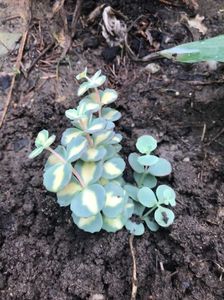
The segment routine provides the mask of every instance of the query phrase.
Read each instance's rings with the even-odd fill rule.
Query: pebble
[[[189,157],[185,157],[183,160],[183,162],[189,162],[190,160],[190,158]]]

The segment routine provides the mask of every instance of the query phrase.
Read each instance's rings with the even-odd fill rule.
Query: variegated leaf
[[[105,105],[109,104],[113,102],[117,99],[118,95],[116,91],[112,89],[105,89],[102,94],[101,98],[101,102],[104,106]]]
[[[56,156],[52,154],[51,154],[48,159],[45,165],[45,172],[49,167],[53,167],[51,166],[62,163],[60,159]],[[67,161],[67,152],[64,146],[59,145],[54,151],[58,154],[66,161]]]
[[[85,137],[81,136],[79,136],[75,138],[67,145],[67,150],[68,156],[67,158],[68,162],[73,162],[79,159],[84,152],[85,151],[87,150],[88,143]]]
[[[119,157],[115,157],[105,162],[103,166],[103,175],[102,175],[104,178],[111,179],[115,178],[121,175],[123,172],[125,168],[125,163],[123,159]]]
[[[89,217],[97,214],[102,209],[105,204],[105,191],[103,187],[101,185],[97,184],[93,184],[85,188],[74,196],[71,202],[71,209],[74,214],[79,217]]]
[[[114,183],[110,183],[105,186],[106,198],[105,206],[104,206],[102,212],[103,210],[104,215],[110,218],[114,218],[118,216],[123,210],[125,205],[124,192],[120,185]]]
[[[124,225],[126,221],[126,220],[123,214],[119,214],[116,218],[111,218],[104,216],[103,217],[103,224],[102,228],[108,232],[115,232],[121,229]]]
[[[118,111],[114,109],[107,107],[105,108],[103,108],[102,111],[102,117],[106,119],[107,120],[114,122],[120,119],[121,117],[121,113]]]
[[[74,214],[72,214],[72,217],[75,224],[81,229],[87,232],[93,233],[98,232],[101,230],[103,224],[103,220],[101,215],[100,213],[96,214],[96,215],[85,218],[81,217],[78,217]]]
[[[104,159],[105,156],[107,152],[105,148],[102,146],[98,146],[100,147],[95,148],[97,147],[92,147],[88,148],[88,150],[82,154],[81,159],[84,161],[90,161],[88,162],[94,161],[98,161]]]
[[[105,129],[106,123],[106,121],[102,118],[96,118],[98,119],[94,119],[89,125],[87,130],[86,131],[86,132],[91,134],[101,132]]]
[[[86,186],[90,184],[92,184],[98,181],[102,175],[103,170],[102,163],[103,162],[88,162],[78,161],[75,166],[75,168],[81,177],[83,181]]]
[[[101,133],[93,134],[94,145],[96,146],[101,145],[108,142],[110,140],[111,140],[115,133],[112,131],[105,131]]]
[[[72,177],[71,181],[61,190],[57,193],[57,202],[58,202],[60,206],[66,206],[70,205],[72,200],[76,193],[80,192],[83,189],[74,177]]]
[[[57,192],[63,189],[69,182],[71,178],[72,174],[72,168],[71,164],[67,163],[63,164],[64,163],[58,163],[49,168],[47,168],[44,174],[44,185],[46,188],[48,190],[52,192]]]
[[[72,140],[73,139],[83,134],[84,133],[80,130],[76,128],[69,128],[65,130],[62,136],[61,143],[65,146],[71,142]]]

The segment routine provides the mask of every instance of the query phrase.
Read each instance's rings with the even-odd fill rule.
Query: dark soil
[[[69,209],[61,209],[56,202],[55,195],[47,192],[42,185],[42,174],[45,157],[30,161],[27,157],[33,145],[34,139],[38,131],[44,128],[57,134],[59,142],[61,132],[69,125],[63,113],[69,107],[74,107],[78,100],[76,96],[77,85],[73,77],[87,65],[92,73],[100,68],[109,78],[108,85],[117,89],[120,95],[116,105],[124,117],[118,122],[118,129],[124,136],[122,153],[125,158],[134,148],[135,140],[143,133],[151,134],[159,140],[158,154],[170,160],[173,166],[172,176],[166,180],[175,190],[177,194],[176,218],[174,225],[167,230],[161,230],[156,233],[146,232],[143,236],[134,238],[134,247],[136,252],[138,285],[138,299],[169,300],[224,300],[224,197],[224,162],[223,157],[224,137],[222,133],[224,122],[224,101],[223,68],[221,64],[216,71],[209,71],[204,64],[182,65],[166,60],[159,60],[160,71],[150,77],[142,70],[146,64],[134,62],[126,56],[126,63],[116,67],[116,77],[110,71],[111,63],[105,62],[101,54],[106,46],[96,25],[84,30],[79,24],[77,38],[69,53],[72,69],[65,65],[60,66],[60,79],[50,78],[46,81],[41,77],[55,75],[56,59],[60,57],[61,49],[53,48],[42,59],[50,62],[49,66],[40,61],[26,80],[22,75],[17,83],[10,109],[0,133],[0,159],[1,163],[0,186],[0,299],[9,300],[19,300],[130,299],[131,292],[132,262],[128,241],[128,234],[124,229],[112,235],[104,232],[92,235],[79,230],[72,222]],[[172,7],[149,1],[110,1],[115,9],[120,9],[131,21],[143,14],[158,14],[161,28],[176,41],[177,36],[182,41],[186,39],[186,34],[177,22],[184,11],[191,15],[195,14],[179,2],[180,7]],[[46,47],[49,42],[48,25],[44,23],[45,15],[41,11],[44,7],[46,14],[51,9],[49,0],[34,4],[34,23],[24,58],[26,62],[33,60],[36,54],[33,37],[39,38],[38,21],[42,24],[43,41]],[[201,0],[199,13],[205,16],[205,23],[208,28],[207,36],[213,36],[224,32],[223,25],[224,13],[217,11],[223,7],[223,1]],[[83,41],[98,34],[99,44],[94,41],[94,49],[83,50]],[[86,15],[95,7],[95,1],[86,1],[81,14]],[[74,10],[74,3],[68,0],[67,7],[68,11]],[[203,129],[207,129],[203,139]]]

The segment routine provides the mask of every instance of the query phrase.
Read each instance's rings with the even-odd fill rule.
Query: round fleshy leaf
[[[66,206],[70,205],[72,200],[76,193],[80,192],[82,189],[82,188],[75,178],[73,177],[69,183],[63,189],[57,193],[57,202],[58,202],[60,206]]]
[[[145,154],[149,154],[154,150],[155,150],[157,146],[157,142],[152,136],[146,135],[142,135],[144,136],[139,137],[137,141],[136,146],[139,152]]]
[[[120,134],[115,134],[111,140],[110,139],[109,144],[116,144],[120,143],[122,139],[122,135]]]
[[[157,182],[157,181],[156,177],[149,174],[143,175],[145,174],[141,174],[134,172],[134,174],[133,175],[136,182],[139,187],[143,186],[147,186],[147,187],[152,189],[153,188],[156,186]]]
[[[103,224],[102,228],[108,232],[115,232],[121,229],[124,225],[126,221],[126,220],[123,214],[121,214],[115,218],[109,218],[105,216],[103,216]]]
[[[156,197],[154,193],[150,188],[146,187],[141,187],[143,188],[139,189],[137,196],[140,203],[146,207],[148,207],[150,208],[156,205],[157,205],[157,201]]]
[[[162,204],[174,206],[176,205],[176,200],[175,202],[176,196],[175,191],[170,187],[166,185],[161,185],[157,187],[156,192],[157,197],[159,201],[159,204]]]
[[[87,67],[86,67],[83,72],[79,73],[76,77],[77,80],[80,80],[86,78],[87,74]]]
[[[86,93],[86,92],[90,87],[90,86],[89,82],[84,82],[79,86],[77,94],[79,96],[81,96]]]
[[[112,145],[105,145],[104,147],[106,151],[106,154],[104,158],[105,161],[110,159],[114,157],[115,155],[116,157],[117,152],[115,147]]]
[[[99,76],[99,71],[95,73],[93,77],[92,77],[88,83],[89,83],[89,87],[92,88],[96,88],[102,85],[106,80],[106,76],[104,75]]]
[[[103,220],[101,215],[100,213],[96,214],[96,215],[85,218],[81,217],[81,218],[76,216],[75,214],[72,214],[72,217],[75,224],[81,229],[87,232],[93,233],[98,232],[101,230],[103,224]]]
[[[159,206],[161,207],[157,208],[154,214],[155,221],[161,226],[163,227],[167,227],[171,225],[173,222],[175,217],[174,213],[170,209]]]
[[[44,146],[45,149],[51,146],[54,142],[56,138],[56,137],[57,136],[53,135],[49,137],[45,143]]]
[[[115,178],[121,175],[123,172],[125,168],[125,163],[123,159],[119,157],[115,157],[105,162],[103,166],[103,175],[102,175],[104,178],[111,179]]]
[[[61,163],[57,163],[59,164],[54,165],[51,167],[46,169],[46,170],[44,173],[44,185],[48,191],[55,192],[57,192],[63,189],[69,182],[71,178],[72,174],[72,168],[71,164],[67,163],[63,164]]]
[[[121,113],[118,111],[114,109],[107,107],[105,108],[103,108],[102,111],[102,117],[106,119],[107,120],[114,122],[120,119],[121,117]]]
[[[65,114],[67,118],[73,121],[75,120],[79,120],[80,117],[76,109],[69,109],[65,111]]]
[[[106,155],[107,151],[103,146],[99,146],[98,148],[90,148],[85,152],[82,154],[81,159],[84,161],[90,161],[88,162],[94,161],[98,161],[104,159],[105,155]]]
[[[159,227],[159,225],[152,219],[148,217],[145,217],[144,220],[145,221],[148,228],[153,232],[154,232],[158,231]]]
[[[105,89],[102,94],[101,98],[101,102],[104,106],[105,105],[109,104],[113,102],[117,99],[118,95],[116,91],[112,89]]]
[[[107,119],[105,130],[110,130],[114,129],[115,125],[116,124],[111,121],[108,121]]]
[[[128,157],[128,161],[133,170],[138,173],[144,173],[144,166],[141,165],[141,163],[140,165],[138,161],[139,155],[136,153],[131,153]]]
[[[91,78],[92,81],[96,80],[101,74],[103,72],[100,70],[98,70]]]
[[[156,164],[149,167],[148,173],[155,176],[165,176],[169,175],[172,171],[172,169],[171,165],[166,159],[160,158]]]
[[[74,195],[73,199],[72,199],[70,208],[75,215],[79,217],[89,217],[97,214],[104,207],[105,203],[105,190],[101,185],[97,184],[93,184],[85,188],[80,192]]]
[[[48,168],[53,166],[54,165],[62,163],[60,159],[56,156],[52,154],[51,154],[48,159],[45,165],[45,170],[44,168],[45,172]],[[67,158],[67,152],[65,148],[66,147],[64,147],[60,145],[59,145],[54,151],[60,155],[66,162]]]
[[[88,143],[85,137],[81,136],[79,136],[75,138],[67,145],[67,151],[68,155],[67,158],[68,162],[73,162],[80,158],[83,152],[87,150],[87,147]]]
[[[114,132],[112,131],[103,131],[105,132],[93,134],[94,145],[96,146],[101,145],[106,143],[110,140],[111,140],[114,135]]]
[[[79,105],[83,113],[94,113],[99,111],[101,106],[97,103],[92,100],[87,96],[87,97],[80,101]]]
[[[129,197],[136,201],[138,201],[137,197],[138,191],[139,189],[135,186],[130,184],[126,184],[125,186],[124,184],[124,189],[125,189]]]
[[[106,200],[105,205],[102,210],[105,216],[109,217],[110,218],[114,218],[118,216],[123,210],[125,204],[124,197],[124,191],[121,187],[120,185],[113,183],[109,183],[103,188],[105,188],[106,196]]]
[[[139,156],[138,159],[139,164],[141,164],[143,166],[151,166],[157,163],[159,159],[157,156],[146,154],[148,155]]]
[[[105,129],[106,123],[106,121],[102,118],[97,118],[93,120],[90,124],[87,130],[86,131],[86,132],[91,134],[101,132]]]
[[[122,187],[124,187],[122,186],[126,183],[125,182],[122,176],[118,176],[120,177],[116,177],[115,179],[109,181],[112,183],[114,183]]]
[[[71,142],[72,140],[73,139],[83,134],[84,133],[80,130],[76,128],[69,128],[65,130],[62,136],[61,143],[65,146]]]
[[[93,183],[97,182],[102,175],[103,170],[102,163],[100,162],[88,162],[78,161],[75,166],[76,171],[78,172],[81,177],[83,181],[86,186]]]
[[[133,201],[131,199],[127,198],[127,202],[124,208],[123,214],[126,221],[126,223],[128,219],[131,218],[132,214],[133,216],[134,210],[134,206],[135,206]]]
[[[138,216],[141,217],[143,216],[143,213],[145,209],[145,206],[144,206],[139,203],[135,202],[134,207],[134,209],[133,214]]]
[[[49,132],[47,130],[43,130],[39,132],[35,141],[35,146],[38,147],[43,146],[44,148],[44,145],[48,139],[49,137]]]
[[[144,227],[144,225],[142,223],[138,224],[137,223],[130,220],[129,219],[125,225],[126,229],[132,234],[136,236],[139,236],[143,234],[145,230]]]
[[[35,149],[29,154],[28,158],[31,159],[35,158],[36,157],[43,152],[44,148],[45,147],[40,146],[39,147]]]

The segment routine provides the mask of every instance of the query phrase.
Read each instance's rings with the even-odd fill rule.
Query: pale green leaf
[[[74,176],[73,176],[70,182],[61,190],[57,193],[57,202],[58,202],[60,206],[66,206],[70,205],[73,198],[76,194],[82,190],[82,188],[75,178]]]
[[[106,143],[110,140],[111,140],[114,135],[114,132],[112,131],[105,131],[105,132],[93,134],[94,145],[96,146],[101,145]]]
[[[138,224],[137,223],[130,220],[129,219],[125,225],[126,229],[132,234],[136,236],[139,236],[143,234],[145,230],[144,227],[144,225],[142,223]]]
[[[43,146],[43,148],[45,144],[49,137],[49,132],[47,130],[43,130],[39,132],[35,141],[35,146],[38,147]]]
[[[80,130],[76,128],[69,128],[65,130],[62,136],[61,143],[65,146],[71,142],[72,140],[73,139],[83,134],[84,133]]]
[[[48,159],[45,165],[45,171],[50,167],[59,163],[63,163],[62,162],[59,158],[60,157],[53,155],[55,154],[51,154]],[[54,151],[58,154],[66,161],[67,159],[67,152],[64,146],[59,145]]]
[[[150,174],[158,177],[159,176],[165,176],[169,175],[172,171],[172,169],[171,165],[166,159],[160,158],[159,158],[158,162],[150,167],[149,166],[148,173]]]
[[[136,146],[139,152],[143,154],[149,154],[154,150],[155,150],[157,146],[157,142],[152,136],[146,135],[142,135],[144,136],[139,137],[137,141]]]
[[[150,208],[156,205],[157,205],[157,201],[156,197],[154,193],[150,188],[146,187],[141,187],[143,188],[139,189],[137,196],[140,203],[146,207],[148,207]]]
[[[121,175],[123,172],[125,168],[125,163],[123,159],[119,157],[115,157],[105,162],[103,166],[103,175],[102,175],[104,178],[111,179],[115,178]]]
[[[86,132],[91,134],[101,132],[105,129],[106,123],[106,121],[102,118],[97,118],[93,120],[89,125],[87,130],[86,131]]]
[[[79,86],[77,94],[79,96],[81,96],[86,93],[86,92],[90,87],[90,86],[89,82],[84,82]]]
[[[128,157],[128,161],[133,170],[138,173],[144,173],[144,166],[141,165],[138,161],[139,155],[136,153],[131,153]]]
[[[85,137],[81,136],[79,136],[77,137],[72,139],[72,140],[67,146],[67,150],[68,156],[67,158],[68,162],[73,162],[79,159],[84,152],[85,151],[87,151],[87,147],[88,143]]]
[[[71,202],[71,209],[74,214],[79,217],[89,217],[97,214],[104,207],[105,203],[105,190],[101,185],[97,184],[93,184],[86,187],[80,192],[74,195],[74,196]]]
[[[103,217],[103,224],[102,228],[108,232],[115,232],[121,229],[124,225],[126,221],[126,220],[123,214],[121,214],[115,218],[111,218],[104,216]]]
[[[130,184],[126,184],[125,186],[124,184],[124,189],[125,189],[129,197],[136,201],[138,201],[137,197],[138,191],[139,189],[135,186]]]
[[[120,185],[113,183],[109,183],[103,188],[105,188],[106,196],[106,200],[105,205],[102,210],[105,216],[109,217],[110,218],[114,218],[118,216],[123,210],[125,205],[124,192]]]
[[[35,158],[36,157],[43,152],[44,148],[45,147],[40,146],[39,147],[35,149],[29,154],[28,158],[31,159]]]
[[[224,62],[224,35],[220,35],[215,37],[207,39],[201,41],[197,41],[184,44],[168,49],[159,52],[159,54],[166,57],[170,59],[173,59],[180,62],[188,63],[192,63],[204,61],[215,61]]]
[[[93,184],[94,183],[98,181],[102,175],[103,170],[102,163],[100,162],[84,162],[80,160],[75,164],[75,168],[81,177],[85,185]]]
[[[118,95],[116,91],[112,89],[105,89],[102,94],[101,98],[101,102],[104,106],[105,105],[109,104],[113,102],[117,99]]]
[[[176,200],[175,202],[176,196],[176,195],[173,189],[170,187],[166,185],[161,185],[157,187],[156,192],[157,197],[159,201],[159,204],[162,204],[174,206],[176,205]]]
[[[86,67],[83,72],[79,73],[76,77],[77,80],[80,80],[86,78],[87,74],[87,67]]]
[[[57,192],[63,189],[69,182],[71,178],[72,174],[72,169],[71,165],[67,163],[63,164],[61,163],[57,163],[59,164],[54,165],[51,167],[46,169],[46,170],[44,173],[44,185],[46,188],[48,190],[52,192]]]
[[[147,217],[144,218],[144,222],[145,221],[148,228],[153,232],[154,232],[158,231],[159,227],[159,225],[151,218],[147,216]]]
[[[101,230],[103,224],[103,220],[101,214],[99,213],[93,216],[87,217],[88,218],[78,217],[73,213],[72,216],[74,223],[81,229],[87,232],[93,233],[98,232]]]
[[[105,108],[103,108],[102,111],[102,117],[106,119],[107,120],[114,122],[120,119],[121,117],[121,113],[118,111],[114,109],[107,107]]]
[[[156,186],[157,182],[157,181],[156,177],[149,174],[141,174],[134,172],[134,174],[133,175],[136,182],[139,187],[146,186],[149,188],[154,188]]]
[[[82,154],[81,159],[84,161],[89,161],[89,162],[93,161],[97,161],[102,160],[104,159],[107,152],[107,150],[102,146],[98,146],[100,147],[92,147],[88,148],[88,150]]]
[[[163,227],[167,227],[171,225],[173,222],[175,217],[174,213],[169,209],[161,206],[158,208],[157,208],[154,214],[154,217],[156,221],[159,225]]]
[[[147,155],[139,156],[138,159],[139,164],[141,164],[143,166],[151,166],[157,163],[159,159],[157,156],[146,154]]]

